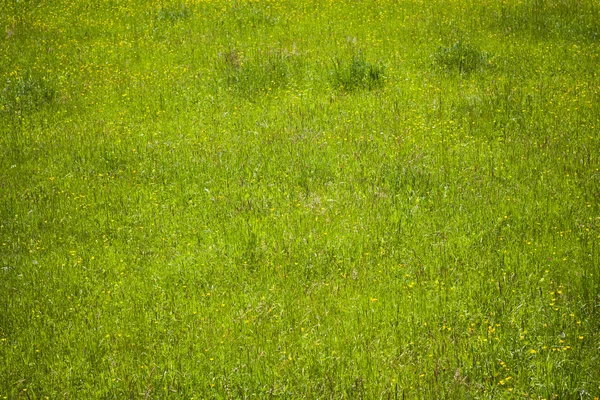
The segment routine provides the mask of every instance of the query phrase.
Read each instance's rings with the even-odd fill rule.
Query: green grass
[[[331,78],[333,86],[337,89],[344,91],[353,91],[361,89],[365,89],[372,90],[377,88],[381,88],[384,84],[384,68],[380,65],[376,65],[368,62],[361,53],[352,55],[348,60],[334,60],[334,67],[331,73]]]
[[[441,48],[435,53],[433,57],[435,65],[450,72],[456,71],[460,74],[467,74],[478,70],[487,66],[492,62],[488,58],[487,54],[469,44],[461,41],[456,41],[452,46]]]
[[[600,6],[596,0],[471,2],[467,1],[191,1],[117,2],[0,2],[0,399],[111,398],[305,398],[592,399],[600,397],[600,45]]]

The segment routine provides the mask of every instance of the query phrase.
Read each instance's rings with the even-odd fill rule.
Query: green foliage
[[[384,83],[384,67],[380,64],[369,63],[362,54],[358,53],[353,55],[351,58],[334,60],[334,67],[331,73],[331,79],[334,87],[338,89],[344,90],[349,92],[361,89],[373,90],[382,87]]]
[[[461,74],[467,74],[478,70],[488,65],[489,61],[489,55],[466,42],[462,41],[458,41],[451,46],[438,49],[432,56],[435,65],[448,71],[456,71]]]

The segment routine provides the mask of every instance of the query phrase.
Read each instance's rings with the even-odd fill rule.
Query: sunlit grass
[[[4,2],[0,11],[0,398],[499,398],[599,398],[600,186],[598,5],[593,2],[441,2],[240,2],[198,1],[102,3],[70,2]]]

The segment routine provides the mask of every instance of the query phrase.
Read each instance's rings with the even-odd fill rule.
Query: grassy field
[[[335,399],[599,399],[600,390],[600,3],[596,0],[174,1],[3,1],[0,5],[0,399],[240,399],[244,398]]]

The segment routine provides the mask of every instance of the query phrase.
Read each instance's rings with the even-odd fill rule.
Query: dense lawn
[[[600,395],[600,5],[597,0],[506,0],[176,1],[4,1],[0,3],[0,399],[249,398],[597,399]]]

